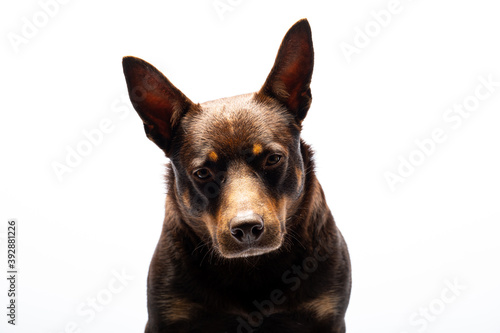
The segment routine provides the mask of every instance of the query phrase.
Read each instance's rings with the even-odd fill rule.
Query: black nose
[[[251,243],[257,241],[260,237],[263,232],[264,228],[264,224],[263,219],[260,215],[253,213],[237,216],[232,219],[229,224],[230,231],[233,237],[238,241],[242,243]]]

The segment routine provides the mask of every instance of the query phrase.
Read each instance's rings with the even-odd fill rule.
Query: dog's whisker
[[[204,247],[208,245],[203,241],[201,241],[194,249],[191,254],[192,255],[199,249],[203,248]]]
[[[306,248],[302,243],[299,238],[299,237],[294,230],[290,230],[288,234],[289,234],[291,238],[295,240],[303,249],[307,249]]]

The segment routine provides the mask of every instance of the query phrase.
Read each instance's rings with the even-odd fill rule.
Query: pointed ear
[[[302,19],[293,25],[286,34],[281,44],[273,67],[265,83],[257,95],[271,97],[282,103],[295,117],[299,125],[305,117],[310,106],[312,98],[310,88],[310,84],[313,70],[314,56],[310,25],[306,19]]]
[[[150,64],[143,60],[138,58],[128,56],[123,58],[123,68],[130,99],[135,109],[143,121],[146,134],[151,141],[155,142],[169,157],[171,146],[171,141],[180,119],[193,104],[190,100],[171,83],[163,74]]]

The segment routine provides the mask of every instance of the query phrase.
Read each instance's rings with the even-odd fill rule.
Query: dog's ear
[[[167,156],[170,156],[171,142],[175,129],[178,124],[180,119],[193,104],[190,100],[169,81],[163,74],[150,64],[143,60],[138,58],[128,56],[123,58],[123,69],[127,84],[130,99],[135,109],[143,121],[146,135],[164,151]]]
[[[281,44],[273,67],[265,83],[256,96],[268,96],[274,98],[285,106],[295,117],[296,121],[300,124],[305,117],[310,106],[312,98],[310,88],[310,84],[313,70],[314,56],[310,25],[306,19],[302,19],[293,25],[286,34]]]

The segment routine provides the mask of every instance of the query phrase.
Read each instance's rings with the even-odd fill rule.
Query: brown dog
[[[311,102],[310,84],[313,68],[313,50],[310,27],[306,19],[296,23],[285,36],[270,74],[259,92],[198,104],[191,102],[154,67],[141,59],[130,57],[123,58],[123,67],[132,104],[143,121],[147,136],[162,149],[171,162],[167,169],[168,192],[163,230],[151,263],[148,279],[148,333],[159,332],[345,332],[344,316],[349,300],[351,284],[350,265],[346,244],[332,217],[320,185],[315,176],[311,150],[300,138],[301,127]]]

